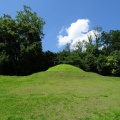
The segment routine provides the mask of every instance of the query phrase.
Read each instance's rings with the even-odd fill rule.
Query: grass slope
[[[57,65],[48,69],[47,71],[65,71],[78,72],[85,72],[77,67],[71,66],[73,65],[63,64],[59,64],[61,65]]]
[[[14,77],[4,76],[0,76],[0,120],[120,120],[120,78],[116,77],[104,77],[97,74],[85,72],[71,72],[63,70],[65,72],[57,71],[51,71],[47,70],[49,71],[34,74],[29,76],[24,77],[20,77],[12,76]]]

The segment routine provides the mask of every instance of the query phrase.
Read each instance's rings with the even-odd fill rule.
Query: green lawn
[[[80,71],[76,68],[72,66],[63,65],[52,68],[45,72],[36,73],[32,75],[23,77],[11,76],[13,77],[7,76],[0,76],[0,120],[120,120],[120,78],[116,77],[106,77],[93,73],[85,72],[81,70]],[[69,66],[69,70],[67,69]]]

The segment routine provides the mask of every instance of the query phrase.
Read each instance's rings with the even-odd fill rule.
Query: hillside
[[[67,64],[59,64],[61,65],[57,65],[48,69],[47,71],[55,71],[53,72],[58,71],[68,71],[71,72],[69,71],[74,72],[84,72],[84,71],[77,67]]]
[[[93,73],[85,72],[75,67],[67,65],[59,65],[49,69],[45,72],[36,73],[32,75],[28,76],[21,77],[13,76],[0,76],[0,119],[3,120],[119,120],[120,118],[120,93],[119,95],[120,87],[120,78],[116,77],[106,77]]]

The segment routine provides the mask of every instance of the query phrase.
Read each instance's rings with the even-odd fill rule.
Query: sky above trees
[[[26,5],[31,7],[33,12],[34,10],[40,18],[41,16],[46,22],[44,29],[45,36],[42,42],[43,42],[43,49],[44,51],[49,50],[55,52],[62,50],[65,44],[69,42],[72,46],[78,39],[80,40],[85,39],[87,42],[87,35],[92,32],[94,27],[99,26],[103,27],[103,31],[115,30],[120,29],[120,17],[119,13],[120,9],[119,4],[120,6],[120,0],[92,0],[41,0],[11,0],[13,1],[5,0],[1,0],[0,7],[0,17],[4,14],[8,14],[12,16],[14,18],[16,14],[16,11],[19,11],[23,9],[23,5]]]

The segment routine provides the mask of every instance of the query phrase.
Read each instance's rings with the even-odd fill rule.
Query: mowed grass
[[[47,71],[55,71],[53,72],[58,71],[62,71],[60,72],[64,71],[67,72],[65,71],[76,72],[85,72],[77,67],[66,64],[59,64],[61,65],[57,65],[48,69]]]
[[[11,76],[13,77],[7,76],[0,76],[0,120],[120,120],[120,77],[106,77],[93,73],[85,72],[81,70],[73,70],[73,66],[63,65],[57,66],[58,67],[63,70],[55,70],[59,68],[51,68],[45,72],[36,73],[32,75],[23,77]],[[74,69],[78,69],[75,66]],[[69,68],[70,66],[69,70],[65,70]]]

